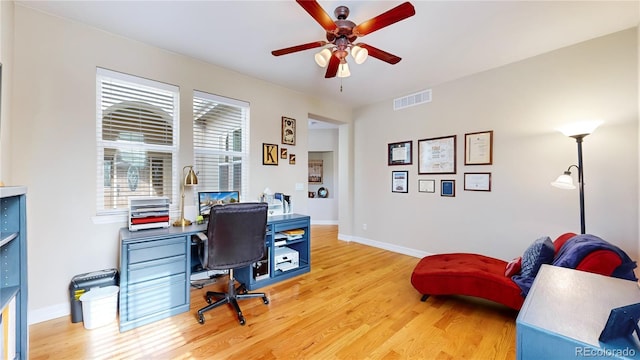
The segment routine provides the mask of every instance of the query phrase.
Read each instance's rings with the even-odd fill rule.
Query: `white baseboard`
[[[422,258],[432,254],[424,251],[405,247],[369,239],[355,236],[344,235],[339,233],[338,235],[338,239],[343,241],[350,242],[354,242],[378,248],[402,254],[412,256],[418,258]]]
[[[69,320],[71,323],[71,318],[70,316],[71,312],[69,303],[63,303],[49,306],[42,308],[28,311],[28,317],[27,315],[29,325],[38,323],[61,317],[65,316],[69,316]]]

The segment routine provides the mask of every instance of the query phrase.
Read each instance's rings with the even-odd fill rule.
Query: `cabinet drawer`
[[[275,233],[286,230],[299,229],[305,229],[309,226],[309,222],[305,219],[301,219],[301,220],[290,221],[279,223],[274,224],[273,228]]]
[[[160,313],[165,311],[169,311],[171,308],[183,305],[187,302],[186,292],[188,287],[184,273],[165,278],[139,284],[129,286],[129,290],[126,297],[127,307],[126,321],[135,320],[147,315]]]
[[[185,255],[177,256],[169,258],[160,259],[141,263],[133,264],[128,267],[129,275],[129,283],[132,284],[159,278],[161,278],[176,274],[185,273],[187,264]]]
[[[186,255],[186,237],[179,237],[163,240],[158,240],[128,245],[129,264],[130,264],[178,255]]]

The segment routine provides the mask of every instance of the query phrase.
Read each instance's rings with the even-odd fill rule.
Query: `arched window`
[[[177,148],[178,100],[178,87],[102,69],[98,69],[97,77],[98,99],[97,130],[98,165],[97,200],[97,214],[104,214],[128,210],[128,197],[133,196],[164,196],[176,203],[176,191],[173,180],[176,169]]]

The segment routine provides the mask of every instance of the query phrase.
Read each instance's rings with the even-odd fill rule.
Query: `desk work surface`
[[[537,342],[545,336],[547,345],[554,339],[563,344],[570,344],[574,347],[589,346],[595,349],[632,349],[631,358],[640,358],[640,343],[635,334],[626,338],[617,339],[604,343],[599,341],[599,337],[607,322],[611,309],[640,302],[640,289],[637,282],[626,280],[570,269],[543,264],[517,318],[518,354],[527,357],[526,353],[540,351],[545,345]],[[575,355],[575,351],[567,348],[571,352]],[[554,351],[561,351],[560,346]]]
[[[149,239],[157,237],[164,237],[176,235],[193,234],[200,232],[207,232],[208,223],[206,221],[201,224],[195,224],[188,226],[171,226],[166,228],[148,229],[133,231],[131,231],[127,228],[121,228],[120,233],[120,239],[123,241],[141,239]],[[289,220],[308,219],[310,216],[292,213],[292,214],[275,215],[267,217],[267,223],[271,224],[283,221]]]

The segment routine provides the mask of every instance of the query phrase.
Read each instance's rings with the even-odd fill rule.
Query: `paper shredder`
[[[119,285],[119,278],[117,269],[106,269],[77,275],[73,277],[69,286],[72,324],[83,321],[83,315],[81,301],[79,300],[81,295],[88,291],[92,288],[109,286],[114,285]]]

